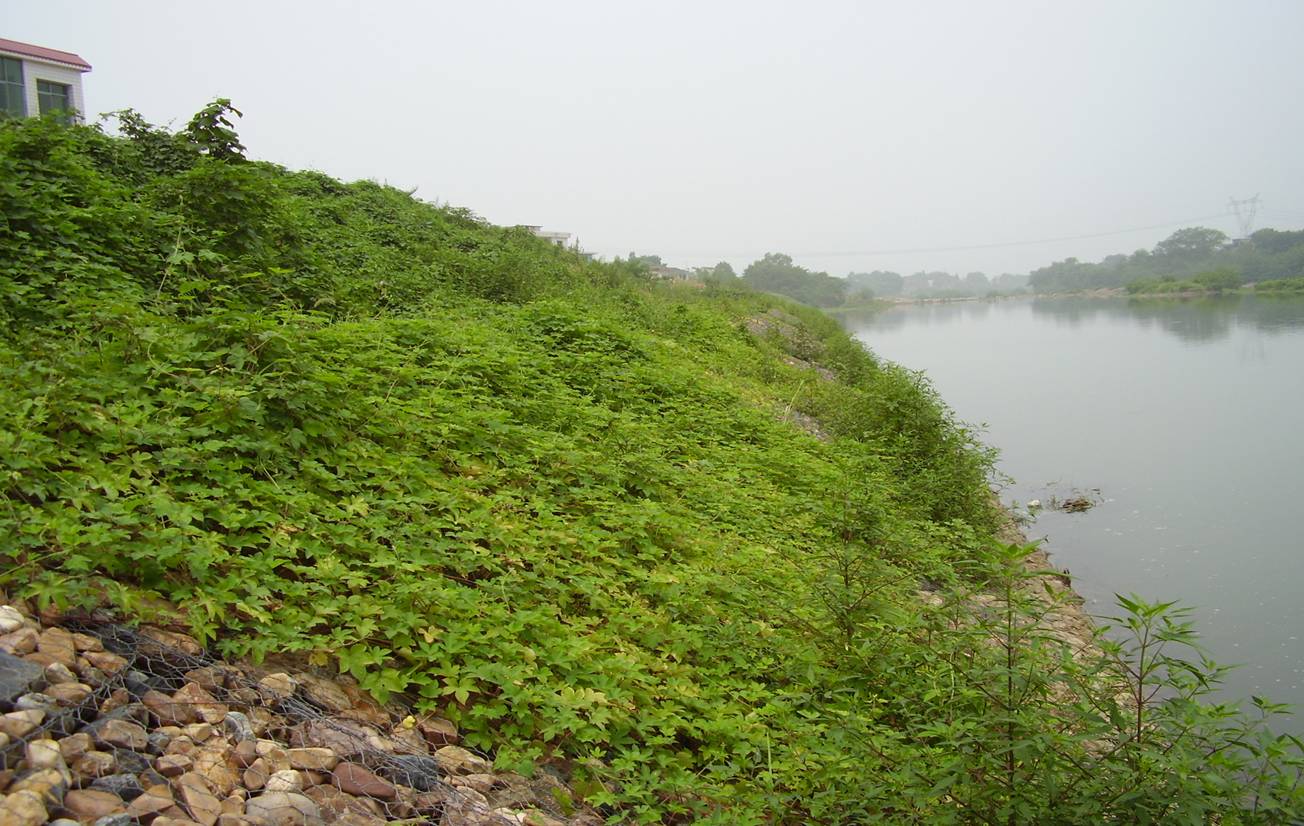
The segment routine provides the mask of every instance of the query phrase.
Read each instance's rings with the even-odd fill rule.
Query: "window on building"
[[[71,89],[69,85],[37,79],[37,94],[40,114],[45,114],[53,112],[69,112],[73,110],[71,95]]]
[[[11,116],[22,117],[26,115],[26,105],[22,62],[17,59],[6,57],[0,57],[0,112]]]

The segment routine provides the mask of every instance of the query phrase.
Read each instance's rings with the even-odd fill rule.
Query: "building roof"
[[[74,53],[34,45],[6,39],[0,37],[0,52],[5,52],[31,58],[70,66],[84,72],[92,69],[91,65]]]

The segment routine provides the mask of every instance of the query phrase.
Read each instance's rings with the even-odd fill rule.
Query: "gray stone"
[[[90,788],[115,794],[124,800],[130,801],[142,794],[144,790],[135,774],[119,773],[98,778],[91,783]]]
[[[120,813],[103,816],[94,821],[93,826],[134,826],[137,822],[136,818],[127,813]]]
[[[302,794],[287,792],[267,792],[246,802],[246,815],[263,818],[273,826],[315,826],[322,822],[319,808],[311,799]]]
[[[38,665],[0,651],[0,702],[13,703],[17,698],[38,688],[44,680],[44,669]]]
[[[231,711],[226,714],[223,720],[224,727],[234,742],[238,743],[256,738],[252,725],[247,716],[241,712]]]
[[[25,618],[17,609],[9,605],[4,605],[0,607],[0,634],[7,634],[20,629],[31,623]]]
[[[394,755],[387,759],[381,770],[382,774],[397,783],[422,791],[431,791],[441,783],[441,762],[434,758],[417,755]]]
[[[40,710],[51,714],[58,709],[58,703],[54,698],[40,692],[31,692],[18,697],[14,702],[14,707],[19,710]]]
[[[140,774],[150,768],[150,762],[147,757],[129,749],[115,748],[112,753],[116,760],[119,771],[123,773]]]

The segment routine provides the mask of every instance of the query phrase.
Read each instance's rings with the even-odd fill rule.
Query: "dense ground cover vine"
[[[1025,549],[994,544],[989,452],[946,409],[921,377],[877,360],[817,312],[749,292],[656,285],[633,262],[593,263],[530,236],[371,182],[349,183],[245,160],[226,101],[216,101],[175,135],[118,112],[121,137],[42,119],[0,124],[0,585],[46,602],[111,605],[132,616],[177,612],[196,634],[231,656],[297,652],[316,665],[350,674],[379,698],[400,692],[453,718],[504,767],[554,761],[586,798],[620,819],[654,822],[1022,822],[1198,819],[1211,812],[1265,823],[1299,810],[1297,746],[1225,707],[1196,703],[1218,676],[1216,665],[1116,644],[1084,664],[1043,631],[1044,604],[1026,596]],[[1194,642],[1170,608],[1134,602],[1121,626],[1136,639]],[[756,335],[747,322],[779,312],[801,336]],[[822,439],[795,426],[796,413],[820,422]],[[1142,700],[1142,724],[1127,704],[1129,685]]]

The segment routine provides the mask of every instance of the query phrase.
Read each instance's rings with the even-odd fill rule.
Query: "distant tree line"
[[[1094,263],[1068,258],[1033,271],[1030,275],[1031,287],[1037,293],[1070,292],[1108,288],[1128,287],[1131,292],[1167,292],[1195,289],[1213,290],[1233,288],[1241,284],[1292,278],[1304,275],[1304,230],[1290,231],[1263,229],[1242,240],[1233,242],[1221,231],[1203,227],[1191,227],[1178,230],[1150,250],[1140,249],[1130,255],[1116,254]]]

